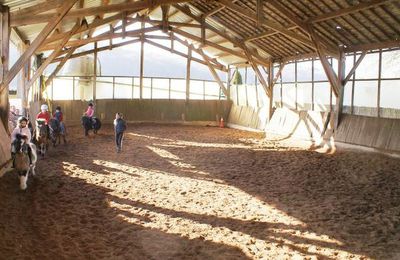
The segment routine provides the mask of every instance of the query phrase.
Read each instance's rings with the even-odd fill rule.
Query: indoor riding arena
[[[0,6],[0,259],[273,259],[400,259],[400,0],[79,0],[3,0]]]

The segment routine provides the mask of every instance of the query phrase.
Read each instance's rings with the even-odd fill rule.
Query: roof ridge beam
[[[136,12],[144,9],[149,8],[155,5],[168,4],[174,4],[184,2],[189,2],[186,0],[157,0],[147,1],[143,0],[136,2],[122,3],[103,6],[92,7],[74,10],[71,11],[66,15],[66,19],[74,18],[78,18],[84,16],[92,16],[107,13],[119,12],[128,11],[134,11]],[[13,27],[32,24],[38,23],[42,23],[50,21],[56,16],[56,13],[45,14],[32,16],[32,15],[15,16],[11,16],[11,26]]]

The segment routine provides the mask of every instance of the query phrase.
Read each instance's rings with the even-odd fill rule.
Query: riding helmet
[[[46,110],[47,111],[48,110],[48,106],[46,104],[42,104],[44,105],[41,105],[41,110]]]
[[[24,116],[22,116],[18,118],[18,123],[22,123],[20,122],[24,121],[28,123],[28,119]]]

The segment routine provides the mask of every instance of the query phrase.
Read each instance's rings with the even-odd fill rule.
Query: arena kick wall
[[[100,118],[103,123],[112,123],[115,118],[115,113],[120,112],[124,114],[125,118],[128,122],[150,122],[173,123],[213,124],[215,126],[222,116],[226,120],[229,114],[231,102],[223,100],[192,100],[188,101],[182,100],[111,100],[103,99],[95,101],[95,106],[96,116]],[[82,115],[87,107],[88,101],[72,100],[66,101],[50,101],[53,111],[57,105],[61,106],[64,114],[65,121],[69,124],[79,124]],[[40,102],[33,102],[30,109],[32,116],[39,112]]]

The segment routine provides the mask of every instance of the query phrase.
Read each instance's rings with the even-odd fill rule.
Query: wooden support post
[[[381,117],[381,108],[380,110],[381,102],[381,84],[382,66],[382,50],[379,50],[379,60],[378,81],[378,88],[377,103],[377,107],[378,111],[377,112],[377,116],[378,118]]]
[[[161,5],[162,13],[162,31],[165,33],[169,32],[168,31],[169,22],[168,24],[169,15],[170,5]]]
[[[175,36],[174,38],[174,33],[172,32],[170,32],[171,44],[171,50],[174,50],[174,40]]]
[[[109,48],[111,51],[113,43],[112,42],[112,38],[113,40],[112,36],[114,33],[114,29],[111,23],[109,26],[110,30],[110,34],[108,35],[110,35],[109,44]],[[127,32],[123,33],[123,36],[127,35],[126,34],[126,33]]]
[[[144,69],[143,71],[144,59],[144,38],[142,34],[141,37],[141,41],[140,58],[140,99],[143,99],[143,75]],[[145,25],[144,21],[142,21],[141,26],[142,29],[144,29]]]
[[[343,50],[341,49],[338,62],[338,77],[340,84],[338,94],[336,101],[335,116],[335,130],[337,129],[340,123],[342,113],[343,109],[344,92],[344,88],[345,70],[345,54]]]
[[[206,29],[205,25],[206,21],[205,20],[206,18],[203,14],[201,17],[201,45],[204,47],[206,44]]]
[[[27,62],[24,67],[22,71],[21,81],[22,89],[22,96],[21,100],[22,106],[22,114],[25,116],[29,115],[28,114],[27,108],[29,107],[28,101],[29,97],[28,96],[29,90],[27,87],[27,82],[29,81],[30,71],[30,62]],[[22,50],[24,53],[29,45],[29,41],[25,41],[23,45],[22,46]]]
[[[189,101],[190,95],[190,76],[191,64],[192,48],[190,47],[189,46],[188,51],[187,65],[186,70],[186,101]]]
[[[11,30],[9,25],[10,19],[9,6],[1,6],[1,49],[1,68],[0,75],[2,83],[2,87],[0,89],[0,118],[7,132],[9,133],[8,125],[9,113],[9,82],[6,82],[6,76],[8,72],[9,66],[9,44],[10,34]]]
[[[94,65],[93,80],[93,102],[96,103],[96,99],[97,97],[96,93],[97,89],[97,61],[98,57],[97,52],[97,42],[95,42],[94,49],[95,49],[94,56],[94,62],[93,67]],[[101,77],[101,72],[100,75]]]
[[[273,89],[274,85],[273,74],[273,63],[271,62],[269,67],[268,68],[268,86],[270,90],[269,103],[269,114],[268,121],[271,120],[274,111],[273,110]]]
[[[126,34],[127,18],[127,14],[125,11],[124,16],[124,17],[122,21],[122,29],[123,37],[121,38],[125,39]]]
[[[230,89],[231,85],[230,87],[231,77],[231,72],[230,65],[228,65],[228,67],[226,77],[226,82],[227,94],[226,96],[228,101],[229,101],[231,97]]]

